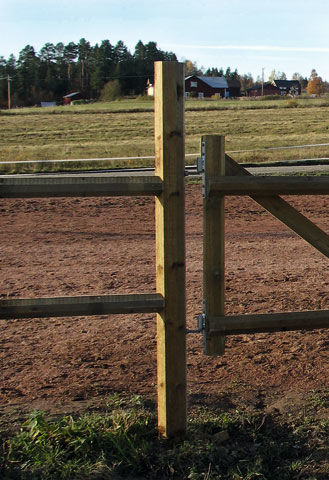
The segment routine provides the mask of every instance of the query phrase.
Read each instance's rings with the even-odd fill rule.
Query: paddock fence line
[[[161,435],[167,437],[184,435],[186,428],[186,339],[185,316],[185,227],[184,200],[184,168],[185,160],[184,147],[184,65],[176,62],[155,62],[155,175],[139,177],[116,176],[114,179],[107,174],[95,175],[44,175],[20,177],[10,176],[0,176],[0,198],[85,197],[151,195],[155,197],[156,261],[156,293],[137,293],[126,295],[109,295],[21,299],[0,299],[0,320],[45,317],[142,313],[157,313],[157,360],[158,428]]]
[[[226,335],[295,330],[306,329],[311,330],[316,329],[329,328],[329,310],[228,316],[225,315],[225,303],[224,286],[225,282],[224,249],[225,240],[224,223],[224,204],[226,195],[246,195],[250,197],[326,257],[329,258],[329,235],[312,222],[278,195],[329,195],[329,176],[322,177],[312,176],[299,177],[291,176],[261,177],[253,175],[225,153],[225,137],[210,135],[201,138],[201,156],[198,162],[203,178],[203,213],[204,219],[203,242],[203,311],[199,318],[199,328],[203,332],[204,350],[207,355],[219,355],[224,353]]]

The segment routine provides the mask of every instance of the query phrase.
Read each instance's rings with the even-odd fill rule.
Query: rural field
[[[9,112],[0,112],[0,161],[12,161],[33,160],[151,156],[154,154],[153,139],[153,101],[126,101],[47,109],[34,108],[13,110]],[[273,147],[328,143],[329,121],[329,99],[259,101],[246,99],[245,101],[186,101],[186,154],[198,154],[200,149],[200,137],[205,134],[218,134],[226,136],[226,151],[265,149]],[[329,157],[329,146],[315,148],[268,151],[257,151],[233,154],[236,160],[257,162],[277,160]],[[0,165],[0,170],[4,173],[12,171],[32,171],[49,169],[56,170],[63,169],[63,164],[54,164],[25,166]],[[131,160],[124,163],[131,166],[138,165],[153,165],[153,160]],[[99,163],[97,166],[122,165],[122,162],[113,162]],[[82,165],[78,163],[66,164],[65,168],[78,168]],[[96,163],[84,163],[84,168],[95,168]],[[190,157],[189,162],[195,162],[194,157]]]
[[[215,358],[204,356],[201,334],[188,334],[187,339],[187,362],[189,417],[188,434],[185,442],[175,443],[158,440],[156,430],[156,359],[155,316],[148,314],[4,321],[0,323],[0,479],[148,479],[237,480],[325,480],[329,478],[329,447],[328,330],[231,336],[227,338],[225,354]],[[0,199],[1,222],[0,237],[0,298],[144,292],[155,292],[154,200],[148,197],[131,198]],[[297,237],[248,198],[236,197],[226,199],[226,314],[259,313],[328,309],[328,260]],[[1,159],[32,159],[152,155],[153,115],[151,111],[128,112],[71,111],[67,113],[21,112],[1,116]],[[247,108],[241,101],[241,109],[186,111],[186,153],[198,152],[201,134],[226,134],[228,150],[328,142],[329,106],[261,108]],[[189,329],[195,329],[197,316],[202,310],[202,198],[201,185],[188,183],[186,189],[187,322]],[[292,205],[329,233],[328,198],[324,196],[289,197]],[[255,152],[242,160],[263,161]],[[318,149],[311,155],[329,156]]]

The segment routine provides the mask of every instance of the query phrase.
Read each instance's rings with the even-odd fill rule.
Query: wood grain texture
[[[205,195],[203,203],[203,294],[205,305],[206,324],[205,339],[205,353],[212,356],[224,354],[225,337],[221,336],[209,336],[209,326],[207,320],[208,316],[213,316],[224,315],[225,291],[225,275],[224,252],[225,247],[224,212],[225,203],[224,196],[209,197],[209,182],[211,178],[225,175],[225,138],[222,136],[204,136],[201,141],[205,143],[205,172],[204,176],[205,188]]]
[[[184,148],[184,65],[174,62],[155,62],[155,174],[163,180],[163,193],[156,198],[156,278],[157,292],[165,298],[165,307],[157,316],[158,427],[161,436],[168,437],[183,435],[186,429],[186,345],[185,306],[185,223],[184,200],[184,165],[185,161]]]
[[[209,190],[209,196],[226,195],[263,195],[267,196],[272,195],[325,195],[329,194],[329,177],[323,177],[309,176],[299,177],[277,176],[273,177],[251,176],[246,177],[236,176],[229,176],[221,178],[211,179],[208,186]]]
[[[160,178],[155,176],[142,176],[138,177],[130,176],[118,176],[112,177],[107,174],[99,174],[95,175],[87,175],[83,176],[79,175],[44,175],[21,177],[22,176],[12,177],[0,177],[0,198],[27,198],[50,197],[77,197],[122,196],[145,195],[156,195],[162,193],[162,182]]]
[[[21,299],[0,299],[0,319],[27,318],[60,317],[73,316],[85,316],[117,314],[160,312],[164,307],[164,300],[161,294],[128,294],[126,295],[111,295],[89,296],[65,297],[52,297]]]
[[[289,331],[294,330],[311,330],[316,329],[329,328],[329,310],[323,310],[321,311],[289,312],[282,313],[260,314],[252,314],[232,316],[214,317],[209,318],[209,335],[231,335],[255,333],[268,332]]]

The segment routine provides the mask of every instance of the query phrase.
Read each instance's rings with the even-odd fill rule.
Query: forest
[[[73,92],[79,92],[81,98],[87,101],[110,100],[124,96],[132,96],[145,95],[148,81],[153,83],[154,61],[178,61],[175,53],[161,50],[154,41],[145,43],[138,41],[132,54],[128,48],[121,39],[113,46],[109,40],[104,40],[92,46],[85,38],[81,38],[78,43],[70,42],[65,45],[61,42],[56,44],[46,43],[38,53],[32,45],[26,45],[20,52],[17,59],[13,54],[7,59],[0,55],[0,108],[40,105],[41,102],[55,102],[59,104],[63,104],[63,96]],[[251,74],[239,74],[237,69],[212,67],[206,70],[190,60],[185,60],[186,70],[186,75],[225,76],[227,80],[236,80],[240,82],[242,92],[262,82],[259,76],[255,81]],[[329,84],[321,79],[313,69],[309,80],[296,72],[291,79],[299,80],[302,86],[308,93],[317,95],[329,91]],[[273,70],[268,80],[287,78],[284,72],[277,72]]]
[[[11,54],[7,60],[1,55],[0,60],[0,107],[6,107],[8,96],[8,81],[10,84],[11,106],[26,106],[38,104],[42,101],[54,101],[61,103],[64,95],[70,92],[79,91],[85,99],[98,99],[104,87],[108,82],[117,81],[122,95],[139,95],[145,93],[147,80],[153,80],[153,61],[177,61],[176,54],[159,49],[156,42],[149,42],[145,44],[140,41],[136,44],[134,54],[131,53],[122,40],[113,45],[107,39],[93,46],[83,37],[78,43],[71,42],[66,45],[60,42],[55,45],[47,42],[38,53],[33,46],[27,45],[21,50],[17,59]]]

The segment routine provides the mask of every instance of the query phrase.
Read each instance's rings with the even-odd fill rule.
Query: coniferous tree
[[[17,89],[18,97],[22,100],[23,104],[29,105],[34,104],[39,102],[39,91],[40,87],[39,74],[40,62],[34,50],[33,46],[28,45],[19,53],[19,57],[17,63]]]
[[[74,42],[70,42],[64,47],[63,56],[63,61],[66,66],[67,76],[66,74],[67,84],[68,90],[72,90],[73,88],[76,69],[75,66],[75,60],[77,59],[78,55],[78,46]]]
[[[81,38],[78,44],[78,62],[80,77],[80,91],[84,94],[86,94],[88,90],[90,77],[89,64],[91,53],[91,48],[90,43],[85,38]]]

